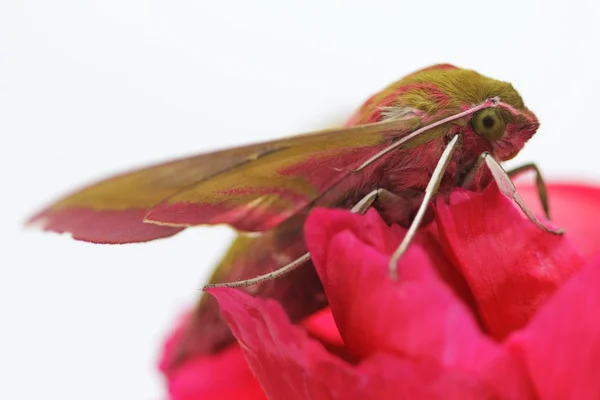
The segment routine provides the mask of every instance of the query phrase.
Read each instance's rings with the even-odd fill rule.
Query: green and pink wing
[[[304,208],[347,175],[363,161],[374,154],[393,139],[408,134],[415,125],[415,120],[397,120],[339,129],[335,129],[291,137],[287,139],[257,144],[190,157],[134,171],[102,181],[70,195],[34,216],[30,222],[50,231],[71,233],[74,239],[98,243],[123,243],[142,242],[174,235],[186,227],[205,224],[228,224],[241,231],[264,231],[272,228]]]

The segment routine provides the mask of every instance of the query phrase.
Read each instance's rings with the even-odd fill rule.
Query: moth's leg
[[[505,172],[511,178],[523,172],[530,171],[534,171],[536,178],[536,185],[539,198],[546,218],[550,220],[549,204],[547,188],[541,172],[535,163],[528,163]],[[490,168],[482,168],[486,165],[485,158],[488,153],[486,152],[480,155],[472,168],[468,172],[461,184],[462,187],[468,189],[475,189],[478,185],[483,173],[487,171],[491,172]]]
[[[442,180],[446,169],[451,160],[454,153],[462,139],[461,135],[457,134],[452,139],[447,145],[436,166],[425,190],[425,194],[414,218],[404,238],[392,255],[389,264],[390,277],[394,280],[398,280],[397,265],[399,260],[406,251],[408,247],[415,235],[422,221],[428,206],[433,197],[436,193]]]
[[[461,187],[470,190],[474,190],[478,187],[483,176],[482,175],[487,170],[483,167],[485,163],[485,155],[490,153],[485,152],[479,155],[475,163],[467,173],[460,184]]]
[[[228,287],[232,288],[252,286],[263,282],[279,278],[289,273],[302,265],[306,262],[310,260],[310,255],[308,252],[295,260],[280,268],[274,271],[249,279],[231,282],[209,284],[203,287],[206,289],[220,287]],[[360,200],[350,211],[354,213],[363,214],[378,198],[378,196],[396,196],[384,189],[377,189],[372,191]]]
[[[564,229],[556,229],[548,227],[541,222],[529,208],[517,191],[512,181],[508,172],[503,169],[490,153],[484,152],[479,156],[478,160],[463,182],[463,187],[470,187],[465,184],[472,184],[474,179],[470,178],[476,176],[485,166],[490,171],[500,190],[503,194],[512,199],[532,222],[541,229],[546,232],[558,235],[564,233]],[[537,172],[537,176],[536,180],[541,202],[545,212],[548,216],[548,199],[545,184],[537,167],[533,164],[528,164],[511,171],[513,176],[525,170],[533,169]]]
[[[548,193],[545,181],[538,167],[535,163],[528,163],[506,171],[508,176],[512,178],[517,175],[523,172],[529,171],[533,171],[535,174],[536,186],[539,198],[543,208],[546,218],[550,221],[550,210],[548,197]]]
[[[383,189],[375,189],[362,198],[357,204],[352,207],[350,211],[354,213],[362,214],[368,210],[371,206],[378,198],[382,192],[388,192]]]

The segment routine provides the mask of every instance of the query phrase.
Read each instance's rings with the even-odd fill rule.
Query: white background
[[[0,399],[160,399],[163,385],[154,368],[161,339],[178,313],[198,295],[201,284],[231,235],[225,227],[189,230],[173,238],[140,245],[108,247],[75,242],[63,236],[24,230],[21,225],[27,216],[47,202],[84,183],[122,169],[210,149],[286,135],[339,122],[372,93],[405,74],[432,63],[449,62],[513,83],[543,123],[541,129],[516,161],[536,160],[550,176],[597,180],[600,176],[598,149],[600,114],[599,7],[597,1],[395,1],[186,0],[178,1],[0,0],[0,218]]]

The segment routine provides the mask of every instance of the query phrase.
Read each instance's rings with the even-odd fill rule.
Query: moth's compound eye
[[[504,134],[506,126],[506,122],[504,120],[497,112],[496,108],[488,108],[477,112],[471,120],[471,126],[478,135],[491,142],[500,139]]]

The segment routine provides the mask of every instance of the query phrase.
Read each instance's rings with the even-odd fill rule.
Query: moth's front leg
[[[350,209],[351,213],[363,214],[371,207],[381,208],[395,206],[403,203],[404,198],[382,188],[372,190]]]
[[[484,152],[478,158],[475,164],[472,168],[466,175],[462,182],[461,186],[468,189],[476,188],[484,177],[485,172],[489,171],[502,193],[513,200],[531,221],[541,229],[547,232],[558,235],[564,233],[564,229],[559,229],[551,228],[543,224],[534,214],[517,191],[510,177],[528,170],[533,170],[536,174],[536,180],[539,197],[546,215],[549,216],[549,209],[547,192],[545,183],[538,168],[535,164],[530,163],[514,169],[508,172],[504,170],[498,161],[488,152]]]
[[[389,224],[395,223],[407,227],[414,216],[414,211],[420,204],[424,195],[423,191],[408,189],[404,189],[396,193],[387,190],[382,187],[371,192],[352,208],[351,211],[360,214],[364,213],[368,208],[372,207],[376,209],[384,220]]]
[[[467,172],[460,183],[460,187],[464,188],[464,189],[476,191],[480,189],[492,179],[489,169],[483,168],[485,164],[485,156],[489,154],[488,151],[480,154],[475,163]]]
[[[512,178],[524,172],[532,171],[535,173],[536,185],[537,190],[539,199],[542,205],[546,218],[550,221],[550,210],[549,206],[548,193],[545,181],[538,167],[535,163],[528,163],[509,170],[508,169],[507,174]]]
[[[462,135],[456,134],[446,146],[439,159],[428,183],[425,189],[424,194],[419,207],[404,237],[399,245],[393,253],[390,259],[389,266],[390,277],[394,280],[398,280],[398,261],[406,251],[415,236],[417,231],[424,219],[430,202],[436,194],[441,183],[447,168],[451,161],[453,156],[462,144]]]

